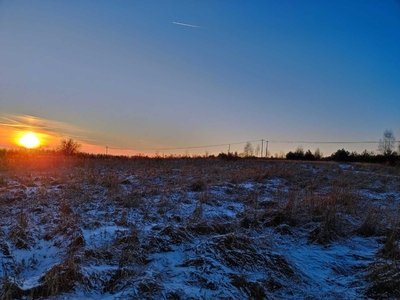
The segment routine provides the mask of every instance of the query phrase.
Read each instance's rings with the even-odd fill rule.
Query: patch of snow
[[[372,238],[353,237],[347,240],[341,240],[327,246],[312,244],[308,244],[306,239],[303,239],[294,245],[292,240],[287,243],[276,241],[276,246],[280,253],[284,253],[285,257],[297,268],[298,274],[302,274],[305,289],[309,295],[313,295],[314,297],[356,299],[361,296],[362,288],[365,288],[365,282],[360,281],[366,266],[370,263],[374,261],[374,255],[379,247],[378,243]],[[317,291],[314,287],[318,287]]]
[[[91,230],[86,229],[82,229],[83,234],[86,244],[88,248],[97,247],[98,247],[109,244],[115,237],[118,232],[126,232],[127,228],[115,225],[116,226],[104,226]]]
[[[339,165],[338,163],[338,165],[340,169],[348,171],[349,170],[354,170],[354,166],[353,165],[340,163]]]

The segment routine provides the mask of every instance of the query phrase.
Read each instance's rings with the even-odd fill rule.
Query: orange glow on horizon
[[[105,146],[99,145],[90,138],[90,132],[86,130],[70,124],[28,115],[23,115],[5,114],[0,112],[0,149],[15,149],[16,147],[20,147],[30,149],[53,150],[57,149],[62,139],[67,139],[71,138],[82,145],[82,151],[92,153],[105,153]]]

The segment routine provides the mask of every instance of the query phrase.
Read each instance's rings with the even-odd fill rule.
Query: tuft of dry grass
[[[386,225],[385,222],[387,218],[387,217],[384,212],[380,209],[375,207],[372,207],[367,213],[361,226],[358,228],[357,233],[363,236],[367,237],[376,236],[380,236],[384,235],[386,228],[385,229]]]
[[[229,277],[231,277],[231,281],[232,285],[238,288],[246,293],[250,299],[261,299],[259,300],[268,298],[267,297],[267,296],[264,289],[264,283],[262,282],[256,282],[248,281],[244,275],[239,275],[233,274]]]
[[[377,261],[370,266],[366,277],[369,283],[369,285],[366,291],[366,295],[370,298],[375,299],[400,299],[400,267],[397,262],[391,261]]]

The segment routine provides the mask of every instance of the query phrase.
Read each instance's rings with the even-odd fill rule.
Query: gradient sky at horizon
[[[3,0],[0,5],[0,112],[4,119],[24,119],[20,116],[32,116],[44,123],[71,126],[68,135],[104,152],[104,147],[129,148],[139,152],[143,150],[229,143],[259,139],[287,141],[378,141],[385,129],[392,129],[399,141],[400,133],[400,2],[395,0],[379,1],[185,1],[17,1]],[[304,145],[304,149],[320,147],[326,155],[339,148],[376,150],[376,145]],[[298,144],[272,145],[271,152],[294,150]],[[66,135],[58,127],[45,126],[54,137]],[[9,146],[2,137],[8,126],[2,126],[0,137],[0,146]]]

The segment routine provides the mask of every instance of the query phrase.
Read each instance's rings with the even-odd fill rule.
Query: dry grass
[[[384,292],[387,297],[399,297],[398,284],[399,235],[396,214],[396,200],[387,196],[383,202],[377,196],[391,193],[400,194],[400,169],[382,166],[355,164],[348,170],[335,163],[311,163],[252,160],[222,161],[215,159],[176,159],[88,160],[71,157],[40,157],[16,155],[10,158],[0,158],[0,213],[5,217],[0,222],[0,250],[3,256],[13,257],[15,249],[35,251],[44,242],[60,250],[58,261],[44,270],[37,285],[26,289],[9,278],[19,278],[28,271],[33,272],[33,266],[24,265],[16,258],[3,268],[0,299],[53,297],[67,295],[77,289],[85,291],[94,289],[101,294],[128,291],[127,297],[153,299],[157,298],[190,299],[180,290],[165,290],[165,285],[171,278],[160,271],[153,270],[155,257],[181,249],[186,255],[184,261],[175,268],[188,268],[188,285],[215,292],[222,288],[236,292],[223,297],[264,299],[277,294],[289,297],[295,283],[304,283],[301,273],[285,256],[274,252],[274,236],[287,236],[294,239],[307,239],[310,244],[329,246],[337,241],[355,236],[372,237],[382,241],[376,262],[370,265],[367,278],[370,287],[364,293],[373,298]],[[112,267],[104,273],[87,270],[102,263]],[[211,280],[204,276],[227,269],[231,270],[222,277]],[[249,275],[257,271],[264,277],[253,278]],[[147,274],[158,274],[158,279]]]

